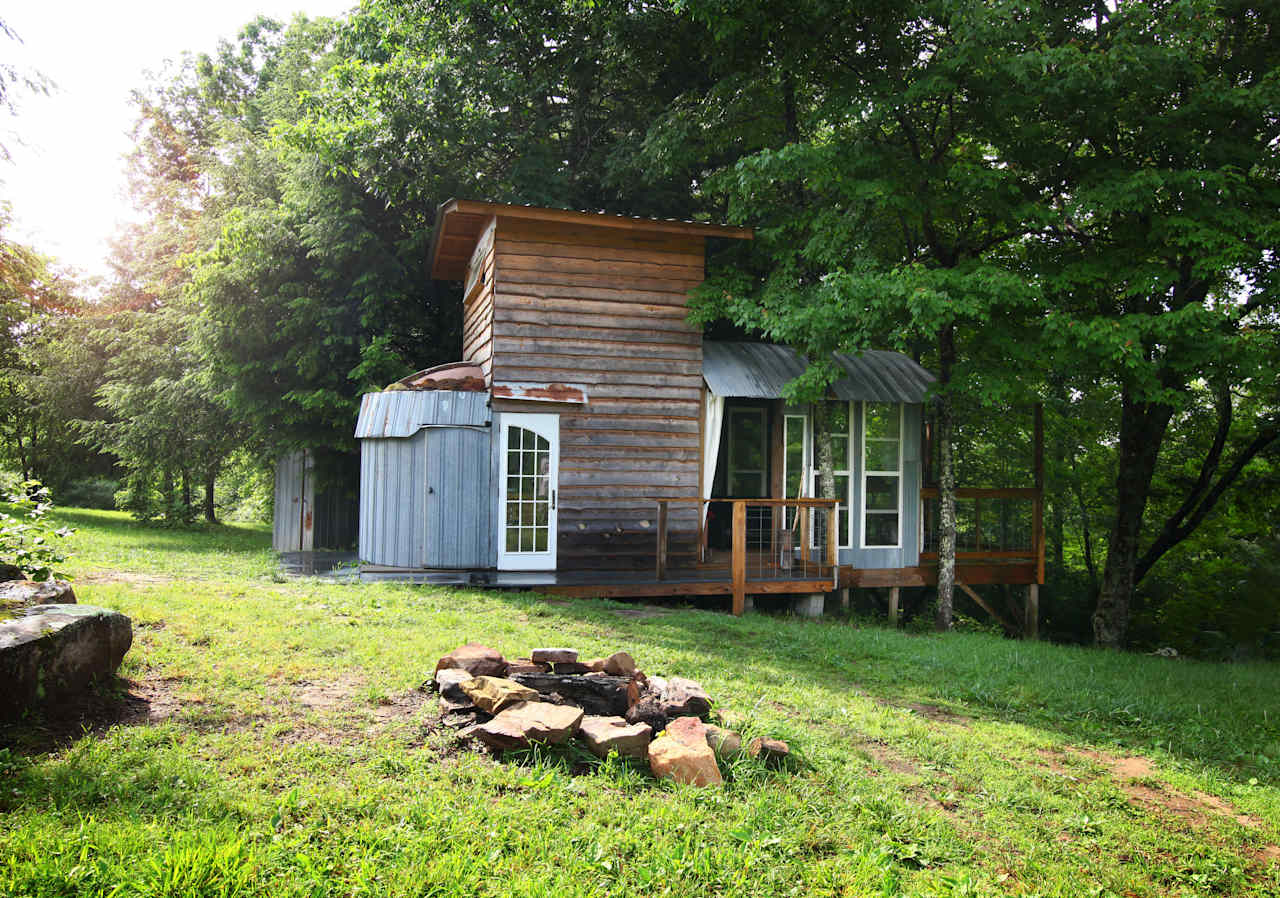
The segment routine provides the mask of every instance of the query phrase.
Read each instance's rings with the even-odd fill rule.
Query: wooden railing
[[[714,576],[719,565],[708,552],[707,506],[731,506],[731,549],[725,574],[732,584],[734,614],[742,614],[747,593],[826,591],[838,586],[838,501],[830,499],[659,499],[657,517],[656,578],[661,581],[672,577],[670,543],[671,506],[694,503],[697,514],[695,563],[702,576]]]
[[[1036,583],[1043,583],[1045,554],[1043,519],[1043,491],[1038,488],[986,488],[960,487],[956,490],[956,557],[958,561],[1025,562],[1036,566]],[[939,489],[934,486],[920,489],[924,541],[920,557],[922,561],[937,561],[937,541]]]

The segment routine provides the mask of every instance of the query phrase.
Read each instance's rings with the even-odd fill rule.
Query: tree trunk
[[[956,566],[956,504],[953,456],[953,411],[950,396],[940,395],[936,402],[939,455],[939,518],[938,581],[937,585],[938,607],[935,628],[940,631],[950,630],[952,624]]]
[[[217,523],[215,503],[215,487],[217,468],[211,465],[206,472],[204,486],[203,512],[205,521],[209,523]]]
[[[937,438],[939,450],[939,537],[936,630],[947,631],[952,627],[956,570],[956,503],[953,452],[954,414],[951,397],[947,392],[955,359],[955,324],[949,324],[939,332],[939,393],[935,401],[937,422]]]
[[[171,519],[174,508],[174,495],[175,483],[173,470],[167,466],[162,470],[161,490],[166,519]]]
[[[815,466],[818,477],[818,486],[816,498],[829,499],[837,498],[835,485],[834,464],[834,454],[830,424],[830,410],[826,401],[818,401],[811,404],[811,415],[813,427],[814,441]],[[817,545],[827,546],[825,529],[819,530],[815,523],[814,529]],[[838,508],[830,520],[830,525],[838,526],[839,517]]]
[[[1131,599],[1136,580],[1136,572],[1142,523],[1159,452],[1173,412],[1171,406],[1135,402],[1126,386],[1122,391],[1122,400],[1116,483],[1116,511],[1108,543],[1108,550],[1098,602],[1092,621],[1096,645],[1119,650],[1125,644]]]

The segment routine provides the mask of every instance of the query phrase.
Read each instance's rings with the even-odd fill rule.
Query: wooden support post
[[[1033,545],[1036,555],[1036,584],[1043,584],[1045,579],[1045,555],[1043,515],[1044,495],[1044,438],[1043,403],[1036,403],[1034,410],[1033,439],[1034,443],[1034,484],[1036,491],[1036,497],[1033,501]]]
[[[851,591],[849,587],[840,588],[840,598],[842,611],[847,612],[850,610],[851,597],[850,596]]]
[[[899,610],[900,588],[896,586],[890,588],[888,615],[891,627],[897,628],[899,625]]]
[[[811,508],[806,506],[798,506],[797,511],[797,516],[800,522],[799,530],[802,566],[807,569],[810,558],[810,539],[809,535],[811,512]]]
[[[667,572],[668,554],[668,525],[669,507],[667,502],[663,500],[658,500],[657,527],[656,579],[660,581],[664,580]]]
[[[982,526],[981,509],[982,497],[975,497],[974,501],[975,527],[975,551],[982,552]]]
[[[1039,608],[1039,583],[1028,584],[1025,611],[1025,622],[1024,636],[1030,640],[1038,640],[1039,630],[1038,626]]]
[[[828,564],[831,566],[832,590],[838,589],[839,581],[838,548],[838,505],[828,509],[827,545],[826,552]]]
[[[981,607],[1006,630],[1009,634],[1016,634],[1019,630],[1014,627],[989,604],[974,590],[967,584],[957,581],[956,585],[960,587],[971,599]]]
[[[746,593],[746,503],[740,500],[733,503],[732,522],[732,556],[731,560],[733,596],[732,601],[732,608],[734,616],[740,616],[744,613]]]

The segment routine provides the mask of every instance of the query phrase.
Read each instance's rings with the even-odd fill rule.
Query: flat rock
[[[691,746],[708,745],[705,726],[698,717],[684,716],[670,721],[667,726],[665,734],[670,737],[675,739],[683,744]]]
[[[660,694],[662,707],[668,717],[694,716],[704,718],[710,713],[711,701],[707,694],[696,681],[678,677],[671,677],[665,681],[665,687]],[[651,688],[654,680],[650,679]]]
[[[766,766],[779,767],[786,763],[790,755],[789,745],[785,741],[764,737],[757,737],[750,742],[747,753],[752,757],[762,761]]]
[[[12,619],[0,620],[0,700],[0,716],[15,715],[27,708],[81,691],[91,683],[114,675],[132,643],[132,626],[129,618],[115,611],[82,604],[40,604],[18,611]]]
[[[0,582],[0,609],[15,610],[21,608],[44,604],[76,604],[77,600],[71,584],[65,580],[51,579],[43,582],[23,579]]]
[[[525,673],[539,673],[550,672],[551,668],[549,664],[532,662],[532,659],[525,658],[521,658],[508,662],[505,676],[509,678],[516,674]]]
[[[475,706],[490,714],[496,714],[506,707],[518,702],[538,701],[539,693],[510,679],[486,676],[467,679],[457,686]]]
[[[588,665],[580,662],[556,662],[552,664],[553,673],[567,675],[579,675],[589,673],[590,669]]]
[[[532,650],[530,657],[534,663],[546,663],[550,664],[561,663],[573,663],[578,661],[579,651],[568,648],[539,648]]]
[[[736,756],[742,752],[742,738],[735,732],[713,724],[704,724],[705,734],[707,743],[712,749],[718,760],[725,760]]]
[[[565,742],[577,728],[585,714],[581,708],[539,702],[525,701],[510,705],[488,722],[470,729],[469,733],[493,748],[501,750],[524,748],[536,742],[556,744]]]
[[[601,758],[605,758],[612,750],[622,757],[629,757],[643,760],[647,755],[647,749],[652,737],[652,730],[646,723],[628,724],[623,718],[614,716],[584,716],[579,726],[579,737],[591,752]]]
[[[603,671],[611,675],[629,677],[636,672],[636,664],[633,657],[625,651],[620,651],[609,656],[604,662]]]
[[[473,679],[470,673],[459,668],[447,668],[434,673],[434,684],[440,695],[440,705],[443,712],[447,713],[467,710],[475,707],[473,702],[460,685]]]
[[[648,750],[648,761],[654,777],[670,779],[678,783],[703,787],[723,784],[723,780],[713,751],[704,741],[699,745],[688,745],[670,735],[663,735],[652,741]]]
[[[439,660],[436,666],[436,671],[444,669],[462,669],[474,676],[504,676],[506,672],[506,662],[502,655],[495,650],[481,644],[469,643],[457,648]]]

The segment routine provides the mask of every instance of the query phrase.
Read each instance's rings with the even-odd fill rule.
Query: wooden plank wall
[[[581,226],[500,218],[495,241],[495,288],[492,304],[492,377],[495,382],[578,383],[587,386],[589,404],[554,406],[561,415],[559,568],[643,568],[654,563],[657,497],[697,497],[699,488],[702,348],[700,331],[685,323],[688,291],[704,279],[704,238],[616,228]],[[671,507],[672,553],[693,553],[698,514],[693,506]],[[534,403],[494,403],[507,410],[550,411],[554,408]]]
[[[496,219],[492,219],[482,231],[473,253],[464,288],[464,307],[462,360],[481,364],[487,383],[492,383],[493,317],[493,305],[495,274],[495,262],[494,243]]]

